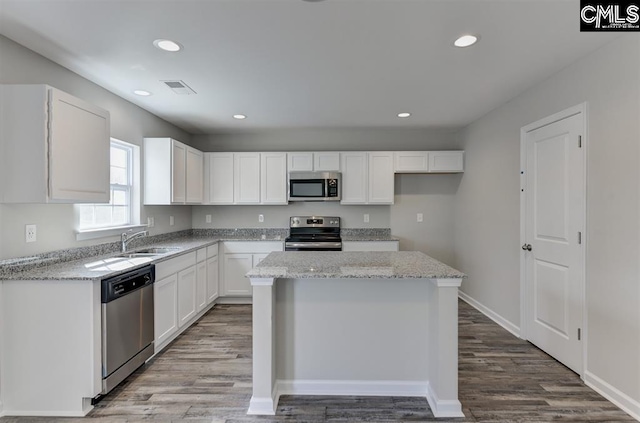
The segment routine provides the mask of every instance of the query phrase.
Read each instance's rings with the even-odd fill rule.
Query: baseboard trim
[[[252,297],[233,297],[227,296],[229,297],[219,297],[216,299],[216,303],[219,304],[252,304]]]
[[[31,417],[85,417],[89,412],[77,411],[64,411],[58,410],[54,411],[40,410],[36,411],[30,410],[10,410],[6,411],[3,411],[2,416]]]
[[[476,309],[496,323],[511,333],[516,337],[521,338],[521,333],[520,328],[509,321],[500,315],[476,300],[471,297],[465,293],[459,290],[458,293],[459,298]]]
[[[281,395],[320,395],[353,396],[388,396],[411,397],[425,397],[435,417],[464,417],[461,407],[461,403],[457,400],[440,400],[430,386],[428,381],[380,381],[360,380],[352,381],[330,380],[277,380],[276,385],[277,398]]]
[[[640,401],[635,400],[603,380],[588,371],[584,371],[584,381],[586,385],[590,387],[630,415],[637,420],[640,421]]]

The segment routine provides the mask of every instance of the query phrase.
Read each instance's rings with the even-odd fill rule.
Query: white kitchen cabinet
[[[333,171],[337,172],[341,170],[340,163],[340,153],[336,152],[314,152],[314,171]]]
[[[7,181],[3,185],[0,200],[5,203],[108,203],[110,199],[110,117],[109,112],[47,85],[0,85],[0,176],[0,180]]]
[[[198,203],[202,203],[202,153],[176,140],[169,138],[144,138],[144,205],[160,205]]]
[[[394,151],[394,169],[395,173],[425,173],[429,171],[429,152],[425,151]]]
[[[368,161],[366,152],[347,152],[341,154],[342,183],[341,204],[367,204],[368,177]]]
[[[234,204],[260,204],[260,153],[234,153]]]
[[[393,152],[349,152],[341,154],[342,182],[342,195],[341,204],[393,204],[394,200],[393,157]]]
[[[368,204],[394,204],[394,183],[393,156],[393,152],[370,152],[368,155]]]
[[[204,153],[194,148],[187,146],[186,155],[186,197],[185,201],[189,204],[201,204],[203,200],[204,162]]]
[[[343,241],[343,251],[349,252],[358,251],[399,251],[399,245],[398,241],[395,240],[391,241]]]
[[[340,171],[340,153],[336,152],[293,152],[287,153],[288,159],[288,171]]]
[[[253,267],[253,254],[247,253],[242,254],[225,254],[224,259],[224,266],[225,296],[252,296],[252,288],[249,279],[245,277],[246,273],[250,271]]]
[[[218,298],[219,294],[219,267],[218,256],[213,256],[215,257],[208,258],[206,262],[207,272],[207,304],[210,304]]]
[[[201,260],[200,255],[200,249],[198,252],[198,261],[196,265],[196,312],[200,312],[205,308],[208,303],[207,292],[207,268],[206,249],[201,249],[204,253]]]
[[[269,205],[273,205],[277,204],[284,205],[288,204],[287,195],[287,153],[260,153],[260,159],[261,163],[260,168],[261,173],[260,178],[260,192],[261,204]]]
[[[155,344],[155,352],[159,352],[159,347],[171,339],[174,334],[178,331],[178,305],[177,300],[178,296],[177,283],[177,274],[174,273],[154,283],[154,322]]]
[[[288,169],[290,172],[305,171],[313,171],[314,160],[312,152],[291,152],[287,153],[288,161]]]
[[[429,173],[456,173],[464,171],[464,151],[431,151],[429,154]]]
[[[252,294],[252,289],[248,278],[245,277],[246,273],[254,267],[271,252],[276,251],[283,251],[284,244],[280,241],[265,241],[247,242],[241,241],[239,242],[224,242],[224,260],[222,264],[222,277],[223,295],[229,297],[250,297]]]
[[[205,203],[219,205],[229,205],[234,203],[234,153],[205,153]]]
[[[196,293],[197,277],[197,266],[192,266],[182,271],[177,274],[178,282],[178,326],[181,327],[187,323],[196,315],[197,309]]]

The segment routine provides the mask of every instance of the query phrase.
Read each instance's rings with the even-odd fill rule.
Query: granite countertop
[[[367,242],[371,241],[378,242],[380,241],[384,242],[391,241],[399,241],[399,238],[388,235],[361,235],[357,234],[355,235],[341,235],[342,240],[343,242],[356,241]]]
[[[272,252],[255,268],[246,274],[249,278],[289,278],[293,279],[310,278],[465,278],[466,275],[452,268],[447,265],[420,252],[412,251],[401,251],[397,252]]]

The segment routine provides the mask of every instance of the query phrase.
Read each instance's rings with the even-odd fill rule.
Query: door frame
[[[584,102],[536,121],[521,128],[520,133],[520,220],[520,245],[526,244],[526,192],[526,173],[527,169],[526,138],[527,133],[562,120],[579,114],[583,115],[582,140],[582,150],[584,163],[583,170],[583,190],[584,194],[582,208],[584,226],[582,230],[582,272],[583,276],[581,293],[582,305],[582,330],[581,334],[582,348],[582,370],[579,376],[584,380],[584,374],[587,367],[587,350],[588,330],[586,296],[587,275],[586,270],[586,254],[588,242],[587,230],[588,226],[587,203],[587,185],[588,147],[588,103]],[[530,332],[526,319],[528,309],[526,291],[526,255],[521,253],[520,258],[520,338],[527,340]]]

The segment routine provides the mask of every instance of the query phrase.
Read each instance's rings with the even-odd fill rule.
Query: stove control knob
[[[293,219],[292,220],[292,224],[294,225],[298,225],[300,223],[299,219],[295,218]]]

